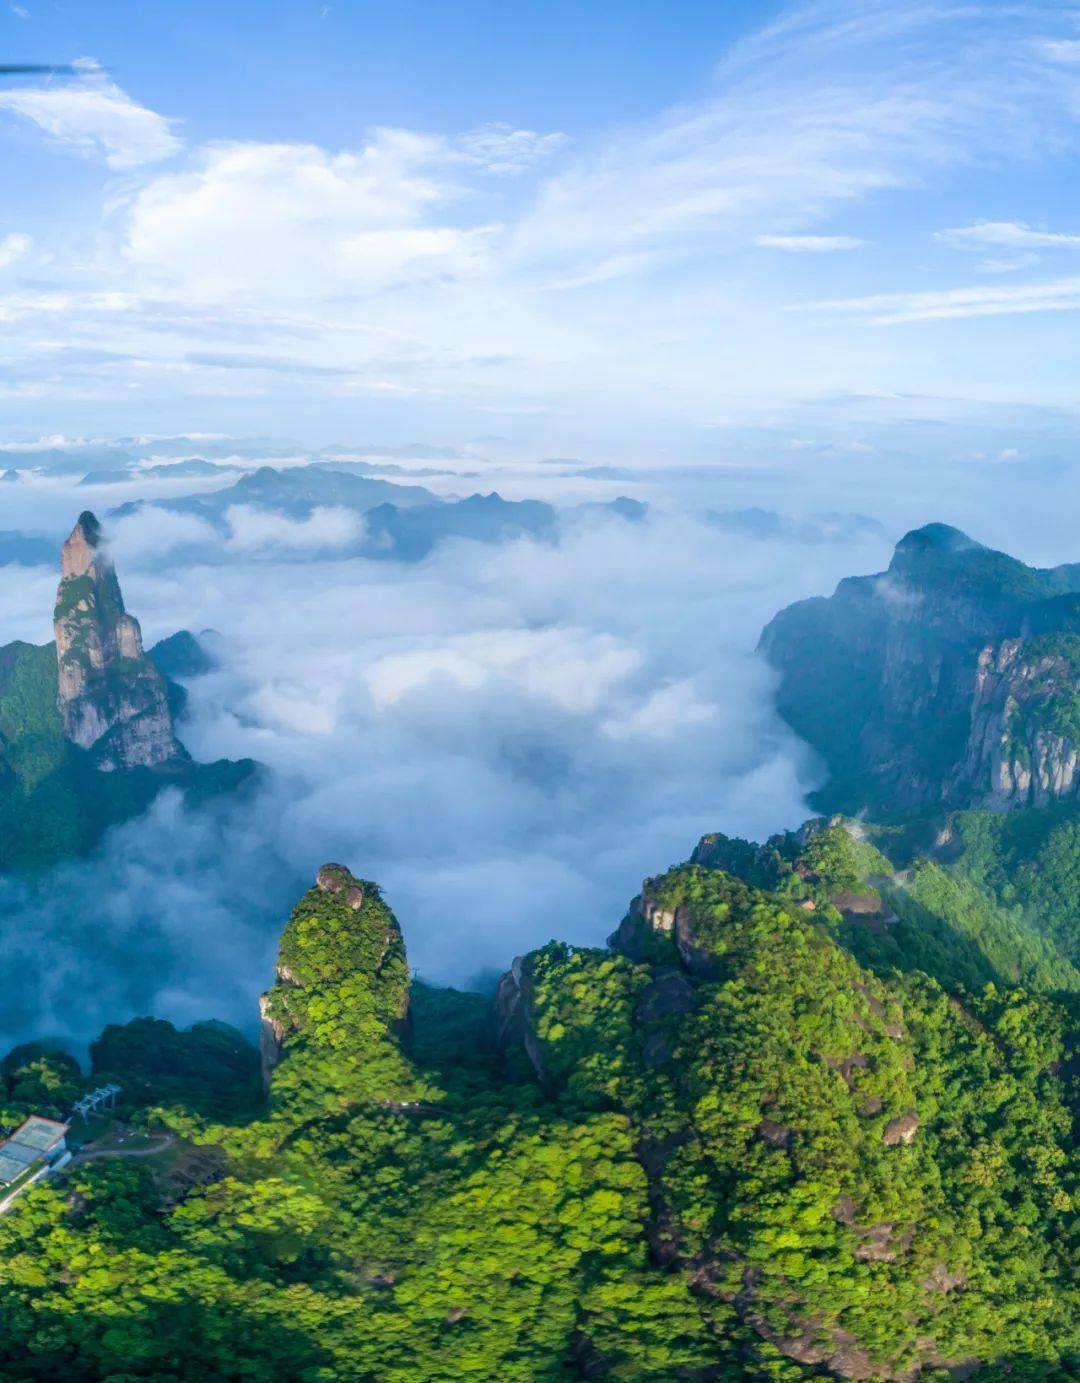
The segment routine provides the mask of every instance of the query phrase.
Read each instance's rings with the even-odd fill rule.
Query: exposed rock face
[[[359,910],[363,903],[364,895],[363,888],[346,867],[338,864],[331,863],[321,866],[316,875],[316,886],[322,891],[338,897],[353,911]]]
[[[1039,715],[1061,707],[1080,685],[1080,662],[1075,655],[1080,631],[1080,566],[1035,570],[944,525],[928,525],[901,540],[886,573],[843,580],[832,597],[802,601],[780,612],[762,634],[761,649],[779,673],[778,708],[787,721],[825,757],[832,780],[817,798],[824,808],[855,813],[866,807],[894,813],[937,807],[1015,807],[1077,793],[1079,725],[1071,735],[1072,715]]]
[[[901,1144],[910,1144],[916,1136],[919,1126],[919,1118],[915,1112],[909,1111],[892,1120],[886,1125],[882,1135],[882,1140],[886,1145],[893,1146]]]
[[[259,1032],[259,1045],[262,1079],[264,1088],[269,1088],[273,1071],[280,1061],[286,1030],[283,1022],[272,1014],[270,996],[265,993],[260,995],[259,1004],[260,1021]],[[284,981],[279,969],[278,974],[279,983]]]
[[[58,704],[67,738],[74,744],[93,753],[98,769],[113,770],[187,762],[188,755],[175,737],[166,684],[158,668],[144,655],[139,621],[125,611],[119,584],[96,518],[89,512],[82,514],[61,552],[62,577],[53,616],[59,679]]]
[[[722,969],[709,948],[699,945],[695,932],[691,910],[686,907],[669,908],[654,895],[653,880],[645,879],[641,893],[632,901],[629,911],[617,930],[608,939],[608,946],[638,963],[659,960],[667,943],[673,943],[675,955],[687,972],[698,979],[715,979]]]
[[[1043,806],[1058,798],[1076,795],[1078,784],[1078,746],[1068,707],[1077,690],[1077,674],[1054,640],[1037,640],[1031,645],[1018,638],[985,647],[978,656],[970,728],[965,753],[955,782],[983,807],[1004,811],[1021,805]]]
[[[496,1041],[500,1051],[507,1052],[521,1045],[542,1085],[547,1083],[548,1075],[543,1059],[540,1043],[532,1017],[532,982],[528,970],[528,958],[514,957],[510,970],[500,978],[494,1000]]]
[[[639,963],[655,958],[657,954],[656,941],[672,937],[676,921],[675,912],[659,905],[650,893],[650,882],[647,878],[643,883],[641,893],[633,899],[627,914],[616,931],[608,940],[609,946]]]

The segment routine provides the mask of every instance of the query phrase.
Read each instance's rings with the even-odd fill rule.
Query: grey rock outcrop
[[[61,579],[53,618],[58,666],[58,705],[67,739],[76,746],[93,753],[97,768],[106,771],[184,763],[189,757],[175,736],[166,682],[153,662],[144,654],[139,622],[125,610],[117,576],[96,517],[87,511],[81,515],[62,550]]]
[[[1080,730],[1075,712],[1080,670],[1080,565],[1037,569],[985,547],[946,525],[932,524],[904,536],[886,573],[843,580],[832,597],[807,599],[780,612],[763,632],[760,648],[779,675],[778,709],[791,726],[821,753],[831,771],[831,783],[817,795],[818,806],[854,814],[865,808],[892,813],[938,808],[1009,808],[1046,803],[1078,793]]]
[[[716,979],[723,968],[708,947],[700,945],[695,930],[692,910],[684,905],[671,909],[655,896],[653,879],[646,879],[619,927],[607,940],[610,948],[638,963],[661,961],[669,956],[673,947],[674,956],[691,976],[700,980]]]
[[[978,658],[968,740],[956,781],[977,805],[994,810],[1007,810],[1019,806],[1042,806],[1077,793],[1079,752],[1066,717],[1056,713],[1076,694],[1077,675],[1061,652],[1043,640],[1029,646],[1019,637],[984,647]]]
[[[259,1047],[262,1081],[265,1089],[269,1088],[273,1072],[281,1058],[286,1032],[285,1025],[271,1012],[271,999],[267,992],[259,997]],[[283,978],[279,972],[278,979],[280,983]]]
[[[529,957],[514,957],[510,969],[500,978],[494,999],[494,1012],[497,1046],[501,1052],[510,1052],[519,1047],[523,1049],[541,1084],[548,1084],[548,1075],[532,1015],[533,986],[528,967]]]
[[[920,1123],[918,1116],[914,1111],[908,1111],[888,1122],[882,1134],[882,1141],[889,1146],[896,1146],[902,1144],[910,1144],[915,1139]]]

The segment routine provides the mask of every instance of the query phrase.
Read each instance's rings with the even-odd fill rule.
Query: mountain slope
[[[263,1011],[268,1103],[256,1117],[208,1123],[200,1101],[224,1107],[221,1085],[157,1093],[123,1070],[124,1030],[112,1031],[110,1074],[165,1107],[155,1111],[211,1170],[178,1194],[168,1160],[88,1165],[25,1196],[19,1212],[0,1219],[0,1366],[6,1378],[239,1378],[253,1379],[508,1380],[930,1379],[947,1377],[1068,1379],[1077,1362],[1075,1292],[1068,1279],[1070,1182],[1060,1009],[1017,992],[960,1005],[925,975],[882,977],[862,967],[829,925],[790,897],[751,887],[718,870],[691,863],[647,882],[606,951],[551,945],[518,960],[501,984],[487,1042],[480,998],[411,986],[400,928],[375,885],[327,865],[291,915]],[[248,1097],[250,1062],[235,1053],[238,1109]]]
[[[764,630],[760,648],[779,674],[778,709],[791,726],[823,756],[830,779],[815,800],[820,809],[894,816],[947,807],[1011,808],[1077,797],[1080,717],[1074,706],[1080,671],[1080,566],[1033,569],[944,525],[931,524],[902,538],[886,573],[843,580],[832,597],[804,600],[780,612]]]

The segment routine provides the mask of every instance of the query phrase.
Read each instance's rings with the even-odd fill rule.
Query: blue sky
[[[73,78],[7,80],[0,89],[0,151],[6,192],[0,218],[0,393],[7,437],[189,430],[292,434],[311,441],[462,442],[493,434],[538,451],[651,460],[762,456],[789,449],[1049,458],[1074,446],[1079,389],[1075,368],[1080,287],[1080,8],[1059,4],[858,3],[762,4],[633,3],[67,4],[25,0],[0,17],[0,53],[7,60],[98,61]]]

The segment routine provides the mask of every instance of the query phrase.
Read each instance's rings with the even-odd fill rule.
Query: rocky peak
[[[784,719],[821,754],[830,771],[830,783],[814,797],[817,807],[854,814],[866,808],[885,814],[940,807],[1014,806],[1074,793],[1077,782],[1072,700],[1080,687],[1080,663],[1071,656],[1048,660],[1042,645],[1080,637],[1080,566],[1035,569],[944,524],[931,524],[904,535],[887,572],[843,580],[832,597],[801,601],[780,612],[762,634],[761,649],[779,675],[777,706]]]
[[[329,863],[320,867],[316,875],[316,887],[324,892],[340,898],[343,903],[353,911],[359,910],[363,903],[364,897],[363,887],[344,865]]]
[[[81,514],[61,553],[61,579],[53,618],[58,666],[58,706],[68,741],[94,754],[97,768],[107,771],[185,762],[188,756],[174,735],[166,682],[152,661],[144,655],[139,622],[125,610],[117,575],[99,522],[91,512]]]
[[[95,515],[89,511],[84,511],[79,517],[71,534],[63,546],[61,554],[61,567],[62,577],[79,577],[88,575],[99,557],[104,558],[105,554],[101,527]]]

